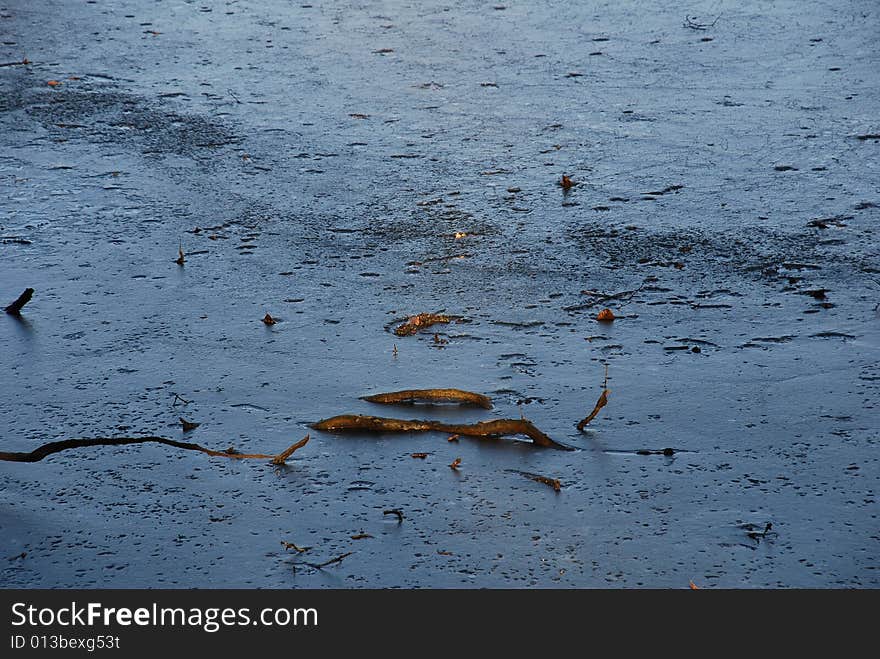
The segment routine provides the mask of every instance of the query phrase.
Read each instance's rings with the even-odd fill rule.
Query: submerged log
[[[455,402],[463,404],[472,404],[487,409],[492,409],[492,400],[485,395],[458,389],[417,389],[415,390],[406,390],[384,393],[361,397],[361,399],[371,402],[384,404],[413,403],[417,401],[438,402]]]
[[[314,430],[331,431],[348,431],[357,430],[380,433],[385,432],[418,432],[435,431],[482,438],[496,438],[506,435],[524,435],[530,438],[535,445],[562,450],[574,450],[569,447],[556,442],[526,419],[500,419],[468,424],[456,424],[433,420],[407,420],[361,415],[340,415],[319,421],[311,426]]]

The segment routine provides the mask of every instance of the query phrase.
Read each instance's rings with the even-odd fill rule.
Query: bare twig
[[[299,553],[304,553],[313,548],[311,547],[300,547],[294,543],[291,542],[281,541],[281,543],[285,550],[293,549],[295,551]]]
[[[397,517],[398,523],[402,523],[404,517],[403,512],[399,509],[390,509],[386,510],[383,510],[383,515],[393,515]]]
[[[553,488],[558,493],[561,489],[561,484],[558,479],[546,477],[538,474],[514,469],[509,469],[505,471],[519,474],[534,481],[545,484]]]
[[[319,564],[305,562],[301,563],[315,569],[322,569],[332,564],[339,563],[347,557],[353,554],[355,552],[346,552],[346,553]]]
[[[577,428],[579,431],[583,431],[584,427],[592,421],[597,416],[599,412],[607,403],[607,397],[611,392],[606,387],[602,392],[593,409],[588,416],[583,419],[577,424]]]
[[[765,538],[772,528],[772,523],[768,522],[762,532],[756,531],[748,532],[747,535],[752,539],[758,541],[763,538]]]
[[[293,451],[305,445],[308,440],[308,436],[279,455],[234,453],[226,451],[214,451],[193,443],[181,442],[161,437],[150,436],[146,437],[97,438],[83,438],[71,439],[47,443],[29,452],[0,452],[0,460],[18,462],[37,462],[52,454],[70,449],[97,446],[118,446],[147,443],[158,443],[182,449],[202,452],[210,456],[234,459],[271,459],[274,464],[282,464],[284,460],[288,458]]]
[[[292,445],[286,450],[272,458],[272,464],[279,465],[283,465],[286,461],[293,453],[307,444],[310,439],[310,435],[307,434],[302,440]]]
[[[675,455],[675,449],[668,447],[667,448],[654,450],[648,449],[640,449],[636,451],[636,455],[663,455],[668,457]]]

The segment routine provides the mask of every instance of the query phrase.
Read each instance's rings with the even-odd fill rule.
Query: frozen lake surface
[[[71,450],[32,464],[0,462],[0,584],[7,587],[261,587],[274,588],[619,587],[828,588],[880,586],[877,488],[880,384],[880,156],[880,9],[875,2],[694,2],[689,19],[672,6],[630,2],[441,3],[121,0],[113,3],[7,2],[0,7],[0,63],[31,62],[0,67],[0,304],[36,289],[20,320],[0,313],[0,451],[28,451],[45,442],[75,437],[159,435],[220,450],[276,453],[310,432],[309,422],[342,413],[474,421],[523,415],[573,452],[542,449],[520,441],[448,440],[443,433],[383,435],[316,433],[284,468],[149,445]],[[418,387],[459,387],[492,396],[495,410],[380,406],[358,399],[365,394]],[[394,322],[427,310],[463,317],[407,338],[393,335]],[[601,392],[607,364],[609,403],[582,434],[575,429]],[[559,493],[510,469],[560,479]],[[348,552],[352,555],[322,571],[292,563],[323,561]],[[620,317],[611,324],[594,319],[606,305]],[[578,184],[565,193],[557,183],[564,172]],[[281,542],[313,547],[300,557]],[[202,425],[183,434],[179,416]],[[671,447],[674,455],[638,453]]]

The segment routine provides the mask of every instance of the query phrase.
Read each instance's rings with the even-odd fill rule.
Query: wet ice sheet
[[[679,14],[635,5],[483,8],[454,4],[427,14],[377,3],[336,9],[242,2],[225,9],[123,2],[110,9],[94,5],[14,8],[3,62],[27,53],[34,66],[0,68],[3,214],[0,246],[0,293],[11,301],[28,285],[38,290],[22,322],[0,317],[3,450],[25,450],[57,438],[145,432],[180,437],[179,415],[202,423],[191,440],[219,449],[277,452],[306,433],[308,422],[344,412],[425,416],[426,408],[378,409],[357,397],[392,389],[452,385],[493,395],[498,416],[526,415],[551,436],[582,450],[564,453],[436,435],[366,437],[317,434],[283,471],[147,446],[64,453],[33,465],[3,464],[0,504],[4,558],[3,584],[32,586],[657,586],[876,586],[877,365],[876,141],[855,138],[875,131],[874,5],[854,2],[847,12],[787,5],[726,7],[712,30],[689,30]],[[468,322],[437,328],[442,346],[429,334],[399,339],[386,330],[396,318],[427,310],[461,314]],[[610,326],[596,324],[586,291],[637,290],[629,301],[608,303],[622,318]],[[292,568],[282,540],[313,546],[312,562],[356,552],[325,572]],[[611,400],[583,436],[573,426],[594,404],[609,364]],[[560,478],[560,493],[507,469]],[[490,418],[491,412],[439,410],[456,421]],[[756,541],[743,525],[769,522],[774,532]],[[554,184],[564,171],[580,183],[567,194]],[[634,453],[667,447],[680,451],[672,457]],[[183,269],[174,263],[179,243],[190,254]],[[688,10],[714,19],[714,4]],[[281,322],[268,328],[259,321],[268,311]],[[403,509],[403,524],[381,512]]]

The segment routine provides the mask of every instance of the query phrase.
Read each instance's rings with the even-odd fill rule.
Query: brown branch
[[[297,450],[305,446],[310,439],[310,435],[307,434],[303,439],[297,442],[281,453],[272,458],[272,464],[279,465],[283,465],[290,456]]]
[[[70,449],[97,446],[119,446],[152,442],[163,444],[181,449],[197,451],[216,457],[223,457],[233,459],[271,459],[274,464],[282,464],[293,452],[307,443],[309,435],[279,455],[233,453],[228,451],[214,451],[193,443],[181,442],[160,437],[84,438],[71,439],[53,442],[42,445],[30,452],[0,452],[0,460],[18,462],[37,462],[52,454]]]
[[[31,299],[34,292],[34,288],[27,288],[16,300],[5,308],[4,311],[9,314],[16,315],[20,315],[21,310]]]
[[[476,405],[487,409],[492,409],[492,402],[490,398],[481,394],[457,389],[420,389],[416,390],[405,390],[360,397],[361,399],[371,402],[384,404],[411,403],[417,401],[442,402],[447,401]]]
[[[398,326],[393,332],[399,336],[406,336],[414,334],[426,328],[438,323],[451,323],[452,317],[430,313],[420,313],[407,319],[404,323]]]
[[[24,60],[19,61],[0,63],[0,67],[6,67],[22,65],[28,65],[32,63],[26,58],[22,59]]]
[[[454,424],[433,420],[407,420],[361,415],[340,415],[330,418],[321,420],[312,425],[313,429],[327,431],[338,431],[359,430],[373,432],[416,432],[435,431],[482,438],[495,438],[505,435],[527,435],[535,445],[563,450],[573,450],[556,442],[526,419],[500,419],[470,424]]]
[[[285,550],[289,550],[292,549],[299,553],[303,553],[308,551],[313,547],[301,547],[292,542],[288,542],[282,540],[281,543]]]
[[[578,431],[583,431],[584,427],[592,421],[597,416],[599,412],[607,403],[607,398],[611,391],[606,388],[602,392],[593,409],[588,416],[581,420],[577,425]]]

